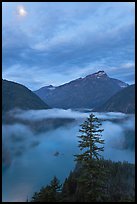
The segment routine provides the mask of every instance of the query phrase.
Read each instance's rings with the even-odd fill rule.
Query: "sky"
[[[32,90],[36,90],[46,85],[52,85],[57,86],[78,78],[86,76],[100,70],[104,70],[110,77],[118,79],[130,84],[134,83],[135,73],[135,2],[2,2],[2,78],[23,84]]]

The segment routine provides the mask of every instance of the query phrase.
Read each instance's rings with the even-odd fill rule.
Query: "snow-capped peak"
[[[103,71],[99,71],[95,73],[94,74],[94,75],[99,77],[107,74]]]
[[[46,89],[50,90],[54,90],[56,87],[52,85],[48,85],[50,86],[45,86]]]
[[[107,77],[107,74],[103,71],[99,71],[97,72],[87,76],[88,77],[92,77],[96,78]]]

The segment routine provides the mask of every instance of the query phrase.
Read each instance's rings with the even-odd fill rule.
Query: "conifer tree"
[[[99,159],[101,155],[100,154],[99,152],[104,151],[104,146],[100,146],[105,143],[103,139],[101,139],[101,133],[103,130],[104,129],[100,129],[101,124],[99,120],[95,115],[91,114],[90,115],[88,119],[81,125],[81,129],[78,131],[83,134],[79,135],[81,136],[77,136],[80,138],[78,147],[79,146],[81,151],[85,150],[84,152],[79,155],[74,155],[76,156],[76,160],[79,161],[86,162],[91,161],[94,159]]]
[[[60,193],[58,193],[62,190],[61,189],[62,184],[61,186],[60,182],[56,176],[53,176],[55,177],[51,180],[50,185],[45,186],[47,187],[42,187],[40,190],[40,192],[36,193],[35,192],[32,198],[32,201],[30,202],[58,202],[58,201],[60,198]]]
[[[59,180],[55,175],[54,177],[51,181],[50,185],[52,190],[54,191],[52,192],[60,192],[62,184],[61,185]]]
[[[81,154],[75,155],[76,159],[75,160],[81,163],[83,167],[82,174],[78,181],[79,185],[78,190],[77,188],[78,198],[81,194],[85,195],[83,202],[90,202],[88,201],[94,202],[103,201],[104,191],[105,191],[104,180],[105,171],[102,165],[102,162],[100,162],[101,156],[100,152],[104,151],[104,140],[100,138],[102,137],[101,132],[104,130],[100,128],[101,124],[99,119],[92,114],[91,113],[88,119],[81,125],[81,129],[78,131],[82,134],[81,135],[77,137],[80,138],[79,143],[79,147],[82,152]],[[81,191],[81,189],[85,189],[85,193]]]

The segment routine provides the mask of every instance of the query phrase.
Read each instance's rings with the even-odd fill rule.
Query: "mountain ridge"
[[[123,89],[114,95],[105,103],[101,106],[94,109],[93,110],[93,111],[104,112],[114,112],[118,111],[116,112],[131,113],[135,113],[135,84],[133,84]]]
[[[38,96],[25,86],[16,82],[5,80],[7,79],[2,79],[2,111],[5,112],[6,112],[15,108],[26,109],[46,109],[50,107],[38,97]]]
[[[97,72],[96,72],[85,77],[76,79],[69,82],[56,87],[51,85],[43,87],[35,91],[34,91],[43,101],[47,101],[47,102],[51,107],[60,108],[65,108],[63,109],[70,108],[93,108],[98,105],[100,105],[107,101],[110,97],[123,88],[128,86],[128,84],[117,79],[111,78],[102,70]],[[53,87],[50,91],[49,87],[51,86]]]

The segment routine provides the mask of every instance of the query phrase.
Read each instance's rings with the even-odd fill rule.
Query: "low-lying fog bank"
[[[78,146],[78,131],[80,127],[79,125],[89,116],[90,112],[84,112],[76,110],[48,109],[50,110],[36,110],[38,111],[30,110],[29,111],[15,110],[10,112],[10,116],[13,120],[9,122],[4,121],[2,128],[2,156],[3,174],[2,187],[3,201],[26,201],[27,196],[31,196],[33,192],[38,190],[43,185],[47,184],[55,174],[62,181],[66,178],[75,165],[73,155],[79,152]],[[103,155],[105,159],[110,159],[114,161],[127,161],[131,163],[135,162],[134,148],[135,146],[135,123],[134,125],[135,118],[134,114],[112,113],[93,113],[102,120],[102,127],[104,131],[102,134],[105,141],[105,147]]]

